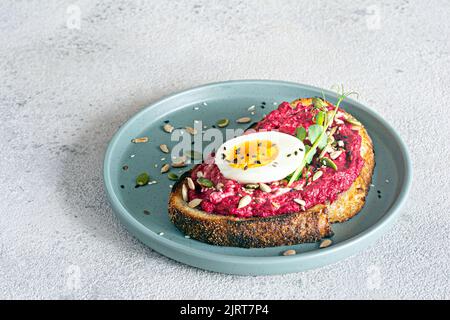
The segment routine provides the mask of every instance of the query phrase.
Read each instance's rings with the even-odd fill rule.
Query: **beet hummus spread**
[[[200,177],[206,178],[213,183],[214,187],[202,187],[198,185],[195,190],[189,190],[188,197],[190,201],[198,198],[203,199],[199,208],[208,213],[241,217],[264,217],[304,211],[318,204],[332,203],[339,194],[349,189],[360,173],[364,163],[360,153],[361,143],[361,137],[351,124],[344,121],[345,115],[342,111],[338,110],[331,127],[334,132],[333,136],[334,140],[332,149],[328,152],[319,149],[309,165],[303,169],[302,177],[288,186],[288,179],[267,183],[272,192],[265,192],[259,188],[251,189],[246,185],[233,180],[227,179],[223,176],[214,161],[208,161],[195,167],[191,173],[191,177],[194,182]],[[314,123],[314,117],[318,111],[312,104],[304,105],[300,102],[293,108],[288,102],[283,102],[256,125],[255,130],[277,131],[295,136],[296,129],[301,126],[306,129]],[[328,167],[319,162],[319,156],[322,152],[323,158],[331,158],[337,168]],[[238,209],[239,200],[246,195],[251,197],[251,203]],[[314,179],[318,171],[322,171],[320,178]],[[329,105],[327,110],[333,110],[335,106]],[[307,138],[304,145],[308,144]]]

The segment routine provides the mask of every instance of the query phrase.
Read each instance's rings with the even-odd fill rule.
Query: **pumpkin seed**
[[[247,196],[242,197],[239,202],[238,207],[238,209],[240,209],[250,204],[252,199],[249,195],[245,195]]]
[[[318,179],[323,175],[323,171],[318,171],[313,175],[312,180],[313,181],[314,181]]]
[[[300,205],[301,206],[305,207],[304,206],[306,205],[306,201],[305,201],[301,199],[294,199],[293,201]]]
[[[338,158],[342,153],[342,150],[337,150],[330,153],[330,158],[334,160]]]
[[[161,173],[165,173],[169,171],[170,167],[170,165],[168,164],[164,164],[161,168]]]
[[[170,124],[166,124],[163,126],[163,130],[168,133],[172,133],[174,129],[174,127]]]
[[[169,153],[169,149],[167,145],[166,144],[162,144],[159,146],[161,151],[165,153]]]
[[[201,160],[203,155],[201,154],[203,153],[191,150],[189,150],[184,153],[185,156],[191,159],[197,160]]]
[[[188,191],[185,183],[184,185],[183,183],[182,188],[182,197],[185,202],[189,201],[188,200]]]
[[[346,116],[345,121],[355,126],[362,126],[361,122],[360,122],[354,118],[352,117],[347,117]]]
[[[259,183],[259,185],[260,189],[264,192],[270,193],[272,190],[267,184],[263,183]]]
[[[169,173],[168,174],[168,179],[175,181],[177,181],[179,177],[178,176],[178,175],[172,172],[171,172]]]
[[[141,138],[136,138],[131,140],[132,143],[144,143],[148,142],[149,138],[147,137],[139,137]]]
[[[287,256],[296,255],[296,251],[292,249],[288,249],[290,250],[287,250],[283,252],[283,256]]]
[[[136,179],[136,185],[141,186],[148,184],[149,180],[149,176],[148,173],[144,172],[144,173],[139,174]]]
[[[187,126],[188,127],[185,127],[186,132],[187,132],[192,135],[193,135],[197,134],[197,130],[191,127]]]
[[[236,122],[239,123],[248,123],[252,120],[251,119],[250,117],[244,117],[237,119]]]
[[[202,186],[208,188],[210,188],[214,186],[213,182],[206,178],[202,177],[201,177],[197,179],[197,183],[198,183]]]
[[[195,190],[195,185],[193,181],[190,177],[187,177],[187,184],[189,188],[189,189],[194,190]]]
[[[229,119],[223,118],[225,119],[222,119],[218,120],[216,124],[217,124],[218,127],[223,128],[227,126],[228,126],[229,122]]]
[[[320,243],[319,248],[325,248],[331,245],[332,244],[332,240],[328,239],[325,239]]]
[[[327,167],[334,169],[336,171],[338,170],[337,166],[331,159],[327,158],[322,158],[319,162]]]
[[[202,201],[202,199],[198,198],[191,200],[188,204],[188,205],[190,208],[194,208],[198,206]]]
[[[259,184],[246,184],[245,187],[247,189],[257,189],[259,188]]]

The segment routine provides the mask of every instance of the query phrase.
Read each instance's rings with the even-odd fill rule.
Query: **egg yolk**
[[[225,155],[225,159],[231,167],[243,170],[245,170],[256,167],[264,166],[270,163],[275,160],[279,153],[278,146],[269,140],[252,140],[250,141],[246,141],[240,144],[233,146],[232,150],[228,150],[227,154]]]

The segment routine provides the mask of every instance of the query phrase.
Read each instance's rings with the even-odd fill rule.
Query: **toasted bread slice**
[[[340,194],[332,204],[319,204],[305,211],[267,217],[237,218],[238,217],[211,214],[195,208],[190,208],[183,199],[181,188],[190,172],[184,173],[173,187],[169,200],[169,217],[177,228],[194,239],[216,245],[251,248],[280,246],[308,242],[315,242],[332,235],[331,223],[346,221],[356,215],[363,207],[371,182],[375,161],[372,142],[364,127],[359,127],[359,133],[362,137],[361,150],[361,155],[364,160],[364,164],[360,174],[348,190]],[[300,99],[291,103],[294,107],[300,100],[307,104],[309,99]]]

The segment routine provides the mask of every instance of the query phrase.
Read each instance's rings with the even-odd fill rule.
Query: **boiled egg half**
[[[286,178],[290,174],[295,171],[303,159],[305,151],[305,146],[300,140],[293,136],[284,133],[273,131],[251,133],[228,140],[220,146],[215,156],[215,162],[224,177],[242,183],[264,183],[276,181]]]

